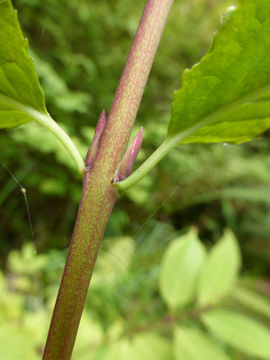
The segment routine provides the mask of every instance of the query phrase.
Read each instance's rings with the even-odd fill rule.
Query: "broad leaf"
[[[132,340],[125,338],[121,338],[109,344],[107,347],[105,356],[101,359],[108,360],[153,360],[168,360],[172,359],[172,347],[170,343],[166,339],[155,333],[148,332],[135,335]]]
[[[207,328],[217,337],[229,345],[248,355],[265,359],[269,359],[270,355],[270,331],[265,327],[256,321],[244,315],[224,310],[213,310],[202,315],[202,319]]]
[[[33,62],[27,52],[28,41],[23,37],[17,17],[17,13],[13,8],[10,0],[2,0],[0,3],[0,90],[0,128],[11,128],[33,120],[30,116],[25,113],[25,108],[34,109],[42,113],[46,113],[46,110],[43,91],[41,89],[37,75],[35,71]]]
[[[238,8],[229,15],[215,38],[211,50],[191,69],[184,72],[182,82],[182,88],[175,93],[172,109],[172,113],[167,136],[176,136],[176,140],[180,143],[222,142],[239,143],[248,141],[260,134],[270,126],[270,59],[269,55],[270,41],[270,0],[242,0]]]
[[[198,286],[198,298],[199,304],[203,306],[216,303],[223,297],[228,294],[233,287],[238,275],[239,268],[241,263],[240,254],[237,242],[232,232],[227,229],[223,237],[211,250],[205,261],[205,262],[201,271]]]
[[[200,360],[204,359],[211,360],[230,360],[228,356],[224,352],[213,340],[202,331],[200,329],[184,327],[176,329],[174,336],[174,355],[176,360]]]
[[[156,333],[152,332],[142,333],[138,334],[133,338],[132,345],[134,360],[172,360],[172,347],[169,341],[164,338]]]
[[[232,293],[232,297],[245,306],[261,314],[269,319],[270,319],[270,302],[268,298],[268,301],[265,297],[247,289],[241,288],[235,288]]]
[[[193,300],[195,293],[197,279],[205,256],[205,251],[203,245],[198,239],[196,231],[193,228],[189,233],[171,242],[166,251],[163,259],[160,278],[160,288],[162,297],[170,308],[176,308],[184,305]]]

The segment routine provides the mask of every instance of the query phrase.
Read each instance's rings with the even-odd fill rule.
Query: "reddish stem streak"
[[[142,96],[166,20],[173,0],[148,0],[129,56],[118,87],[106,125],[99,139],[95,155],[90,167],[85,173],[83,191],[69,252],[55,307],[44,353],[43,360],[66,360],[70,359],[91,277],[97,255],[108,219],[118,195],[115,187],[111,183],[118,165],[125,151]]]
[[[108,119],[107,133],[117,133],[117,140],[115,146],[115,150],[113,154],[113,160],[111,164],[112,169],[116,168],[123,155],[125,149],[135,120],[152,65],[160,38],[164,28],[169,10],[173,0],[148,0],[146,5],[133,43],[122,75],[115,96]]]
[[[111,186],[108,186],[105,192],[101,202],[99,211],[93,231],[92,235],[90,239],[86,257],[84,263],[83,267],[83,271],[80,276],[79,283],[76,289],[75,294],[79,294],[81,289],[83,289],[83,285],[86,276],[89,276],[87,263],[88,265],[90,258],[91,254],[94,258],[91,260],[95,263],[99,248],[93,248],[94,243],[94,237],[95,237],[98,224],[98,220],[103,210],[105,198],[108,197],[108,192],[111,191]],[[70,336],[69,332],[67,332],[64,337],[64,340],[60,355],[62,360],[64,355]],[[77,304],[78,303],[74,302],[72,311],[70,314],[69,320],[67,322],[67,327],[70,328],[72,323],[72,318],[76,310]],[[115,200],[111,205],[111,209],[108,214],[108,218],[116,200],[116,195]],[[87,295],[87,292],[85,292],[83,298],[83,306]],[[101,232],[104,233],[106,225],[105,223]],[[91,278],[94,266],[92,267],[90,278]],[[92,248],[94,253],[92,255],[91,252]],[[79,317],[78,322],[81,321]]]

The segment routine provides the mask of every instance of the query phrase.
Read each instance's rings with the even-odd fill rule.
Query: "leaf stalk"
[[[114,185],[119,191],[123,192],[129,189],[140,181],[143,177],[147,175],[156,164],[175,147],[178,145],[189,136],[193,134],[198,130],[203,127],[218,122],[220,118],[226,116],[244,104],[251,103],[257,100],[270,92],[270,83],[241,98],[221,108],[209,115],[202,119],[192,126],[174,135],[168,135],[161,145],[154,151],[150,157],[146,159],[144,163],[138,168],[128,177],[122,181],[114,184]]]
[[[52,119],[48,113],[42,113],[38,111],[33,108],[26,106],[0,93],[0,101],[5,104],[14,109],[22,112],[26,115],[40,124],[45,127],[56,136],[56,137],[62,144],[68,152],[72,158],[80,174],[84,174],[83,173],[85,167],[83,159],[74,143],[67,133]]]

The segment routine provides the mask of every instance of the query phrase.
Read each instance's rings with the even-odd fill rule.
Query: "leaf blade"
[[[181,359],[189,360],[199,360],[203,359],[212,360],[229,360],[229,358],[223,351],[223,350],[216,345],[214,341],[201,330],[198,328],[180,327],[176,329],[174,336],[174,349],[175,359],[183,360]]]
[[[183,75],[183,84],[181,89],[175,93],[172,109],[172,115],[168,130],[169,137],[178,135],[183,132],[187,132],[185,138],[179,140],[180,143],[201,142],[218,142],[223,141],[237,143],[248,141],[257,136],[270,126],[270,108],[262,102],[269,102],[270,96],[270,62],[267,54],[270,43],[270,22],[267,15],[270,10],[270,5],[268,1],[264,0],[256,3],[250,0],[243,0],[223,26],[215,37],[213,46],[207,54],[190,70],[186,70]]]
[[[205,325],[215,336],[229,345],[246,354],[253,356],[257,356],[263,359],[269,359],[270,349],[270,331],[265,327],[256,321],[242,314],[225,310],[213,310],[202,315],[202,320]]]
[[[33,120],[33,118],[18,108],[14,107],[16,103],[36,110],[44,114],[47,113],[45,104],[45,100],[43,92],[40,86],[33,62],[27,52],[27,48],[28,44],[27,40],[23,37],[17,17],[17,13],[13,8],[10,0],[2,0],[0,3],[0,25],[1,35],[0,58],[0,128],[10,128]]]
[[[154,332],[143,332],[143,333],[135,335],[133,339],[132,346],[134,354],[134,360],[162,360],[164,359],[169,360],[173,360],[172,353],[172,347],[169,341],[163,337]]]
[[[213,247],[208,255],[202,268],[198,284],[198,303],[203,306],[214,304],[219,301],[222,297],[226,296],[233,287],[234,283],[236,280],[241,262],[240,253],[237,242],[232,232],[228,230],[226,230],[221,240],[215,245]]]
[[[259,313],[269,319],[270,319],[270,304],[269,299],[257,293],[245,288],[235,288],[233,292],[232,293],[232,298],[233,298],[240,303],[246,307],[247,307],[258,313]]]
[[[171,242],[166,251],[163,258],[160,277],[160,283],[159,281],[161,295],[168,306],[174,309],[180,306],[184,306],[185,305],[194,298],[197,278],[205,256],[205,250],[202,243],[198,239],[196,231],[192,228],[187,235],[177,238]]]

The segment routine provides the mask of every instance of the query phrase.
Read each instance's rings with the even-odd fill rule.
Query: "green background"
[[[105,258],[99,281],[88,301],[86,317],[93,313],[97,324],[106,332],[109,326],[114,325],[111,336],[117,336],[117,324],[124,322],[125,332],[131,336],[140,325],[156,332],[158,321],[166,312],[157,290],[157,283],[162,255],[169,242],[178,235],[182,235],[192,226],[197,228],[201,238],[208,247],[217,242],[226,227],[231,229],[238,239],[243,256],[242,281],[266,296],[270,295],[269,278],[270,236],[270,181],[269,132],[261,138],[243,145],[186,145],[174,150],[137,185],[122,196],[116,205],[106,230],[102,251]],[[41,352],[48,320],[69,244],[81,191],[81,180],[68,156],[51,134],[37,124],[28,124],[8,131],[0,130],[0,265],[3,276],[0,297],[0,317],[7,325],[0,327],[0,333],[10,354],[5,353],[6,359],[31,359],[32,355],[21,357],[11,352],[29,341],[29,349],[33,347],[32,337],[27,332],[30,328],[39,329],[34,348],[36,353]],[[20,22],[30,44],[30,50],[45,93],[48,111],[70,134],[85,157],[99,115],[103,107],[108,113],[145,1],[117,0],[113,1],[72,0],[19,0],[12,4],[18,9]],[[174,89],[179,89],[181,73],[198,61],[211,45],[213,34],[218,28],[221,15],[232,2],[219,0],[175,0],[155,61],[136,122],[135,132],[140,126],[144,127],[143,147],[135,164],[140,163],[156,149],[166,135]],[[74,359],[92,359],[89,354],[92,348],[88,343],[89,320],[85,333],[85,343]],[[33,231],[33,236],[23,194],[10,172],[26,190]],[[25,333],[11,326],[11,319],[23,320]],[[121,275],[118,285],[108,286],[108,278]],[[232,359],[249,359],[237,353],[232,353]],[[15,336],[18,340],[18,346],[7,343]],[[110,251],[113,242],[121,245]],[[26,335],[22,340],[15,330]],[[131,246],[132,260],[127,257]],[[98,340],[99,330],[93,330]],[[134,240],[125,242],[127,236]]]

